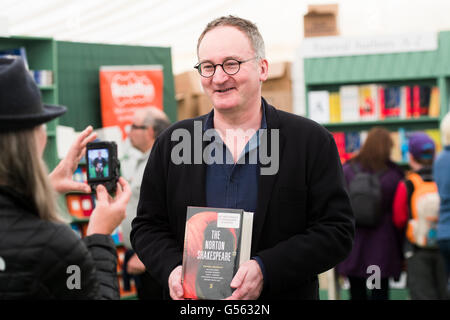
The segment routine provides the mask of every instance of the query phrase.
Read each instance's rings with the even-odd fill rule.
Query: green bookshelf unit
[[[399,88],[429,87],[430,92],[434,86],[439,91],[434,96],[439,109],[434,115],[423,114],[419,116],[403,117],[379,117],[370,119],[352,120],[345,119],[320,122],[323,126],[333,133],[340,132],[357,132],[370,130],[372,126],[383,126],[392,132],[399,130],[413,131],[420,130],[438,130],[441,119],[449,110],[450,80],[450,31],[444,31],[437,34],[438,45],[436,50],[379,54],[370,54],[316,58],[310,57],[304,59],[305,101],[306,116],[313,118],[309,97],[311,92],[326,91],[330,93],[341,94],[339,113],[342,109],[342,94],[339,90],[345,86],[366,86],[373,85],[384,88],[393,87]],[[413,104],[413,89],[410,89],[410,103]],[[404,160],[399,162],[402,166],[406,164]],[[427,106],[431,108],[431,100]],[[330,107],[330,118],[332,111]]]
[[[27,59],[30,70],[47,70],[52,72],[53,80],[51,85],[40,86],[43,102],[49,104],[58,104],[58,90],[57,67],[56,46],[55,41],[51,38],[46,38],[19,36],[14,36],[10,37],[0,37],[0,50],[23,48],[25,49]],[[55,119],[47,124],[47,136],[48,134],[47,145],[44,154],[44,158],[50,171],[55,167],[58,161],[56,146],[56,128],[59,120]]]

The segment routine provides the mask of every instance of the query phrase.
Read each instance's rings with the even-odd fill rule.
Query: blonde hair
[[[0,133],[0,184],[7,186],[26,197],[31,203],[36,210],[40,218],[44,220],[59,222],[64,222],[57,213],[58,207],[56,199],[56,193],[52,187],[48,177],[48,172],[45,164],[38,154],[35,128],[31,129]]]
[[[447,146],[450,145],[450,112],[448,112],[441,122],[440,127],[442,138],[442,144],[443,146]]]

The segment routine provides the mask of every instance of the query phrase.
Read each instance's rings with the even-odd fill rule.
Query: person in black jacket
[[[65,113],[66,107],[44,105],[38,88],[26,69],[21,59],[12,59],[0,58],[0,236],[0,299],[119,299],[117,275],[117,257],[114,243],[110,235],[125,217],[125,208],[132,192],[124,179],[120,178],[115,199],[111,198],[103,186],[97,188],[97,204],[89,221],[86,238],[80,239],[71,228],[58,217],[56,197],[56,192],[63,193],[71,191],[90,192],[89,185],[72,181],[73,173],[84,154],[87,143],[94,140],[96,136],[91,125],[81,133],[71,147],[67,155],[48,176],[42,157],[45,148],[47,135],[45,123]]]
[[[332,268],[346,257],[351,250],[354,236],[354,218],[345,188],[342,169],[334,139],[328,131],[313,121],[274,108],[261,97],[261,86],[268,76],[268,62],[265,57],[263,40],[254,24],[244,19],[231,16],[216,19],[208,24],[199,39],[197,49],[199,61],[196,67],[200,75],[202,86],[214,109],[209,114],[176,123],[161,134],[155,143],[143,177],[137,215],[132,224],[131,242],[138,256],[164,288],[166,298],[183,299],[182,274],[182,261],[186,211],[187,206],[237,208],[254,212],[251,259],[240,266],[230,285],[235,289],[230,299],[319,299],[318,274]]]

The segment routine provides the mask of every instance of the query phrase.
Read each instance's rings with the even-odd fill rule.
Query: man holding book
[[[229,299],[319,299],[317,274],[332,268],[346,257],[351,250],[354,234],[353,214],[344,185],[342,170],[337,149],[331,134],[313,121],[275,109],[261,97],[261,85],[268,77],[268,62],[265,57],[263,40],[254,24],[244,19],[228,16],[210,22],[199,39],[197,49],[199,61],[196,67],[199,72],[203,88],[214,108],[209,114],[176,123],[163,133],[155,143],[143,178],[137,216],[134,220],[131,241],[136,252],[145,265],[151,265],[153,274],[161,283],[172,299],[182,299],[184,295],[182,284],[182,263],[187,206],[243,209],[254,214],[250,260],[241,264],[230,284],[235,289]]]

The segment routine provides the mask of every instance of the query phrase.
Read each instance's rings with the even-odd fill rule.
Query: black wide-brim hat
[[[22,59],[0,58],[0,132],[9,131],[14,131],[31,128],[47,122],[65,113],[68,109],[63,106],[50,105],[42,103],[42,98],[40,90],[29,72],[26,68]]]

